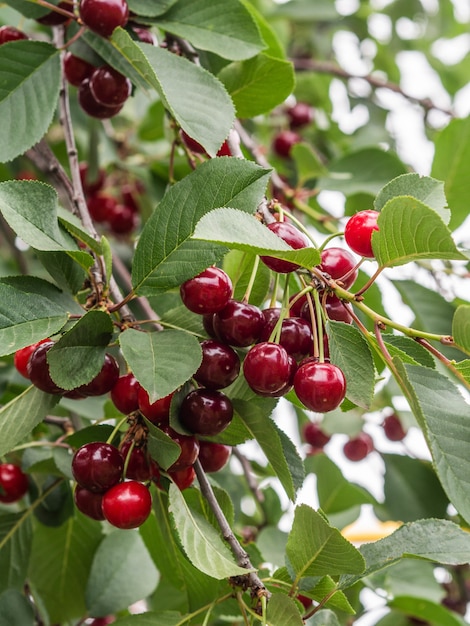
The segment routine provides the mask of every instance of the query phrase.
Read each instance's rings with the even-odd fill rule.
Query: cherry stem
[[[51,12],[55,12],[72,19],[77,19],[74,13],[53,4],[44,0],[34,0],[35,4],[42,6],[42,7],[50,9]]]
[[[243,302],[247,303],[249,300],[254,284],[259,265],[260,259],[257,254],[255,257],[253,266],[248,284],[244,295],[242,299]]]
[[[128,417],[129,416],[126,416],[121,419],[118,422],[115,426],[113,430],[107,440],[106,443],[111,444],[114,438],[119,431],[122,425],[127,421]]]
[[[467,389],[470,389],[470,383],[455,366],[455,364],[444,355],[436,348],[426,340],[422,338],[417,338],[416,342],[423,346],[427,350],[447,367],[460,381]]]
[[[344,232],[336,232],[327,237],[322,243],[319,248],[320,253],[326,246],[329,242],[336,238],[344,235]]]
[[[122,476],[125,478],[127,473],[128,467],[133,450],[135,446],[135,440],[132,440],[132,441],[127,452],[124,464]]]
[[[369,288],[375,281],[381,273],[385,268],[384,266],[380,266],[376,271],[359,291],[355,292],[355,297],[357,297],[361,295],[366,292]],[[361,261],[361,263],[364,261],[364,257]]]
[[[313,247],[318,248],[318,246],[313,238],[311,234],[302,222],[298,219],[289,211],[283,208],[282,210],[289,218],[298,228],[302,233],[306,235],[306,236],[313,245]]]
[[[199,460],[197,458],[194,467],[201,491],[214,514],[224,538],[230,546],[235,556],[239,566],[246,569],[254,569],[247,553],[243,548],[235,536],[215,496],[211,485],[208,480]],[[246,575],[249,585],[256,594],[260,597],[265,596],[270,598],[270,594],[259,577],[255,572],[248,572]]]
[[[315,304],[315,311],[316,321],[318,340],[318,354],[319,362],[324,363],[324,344],[323,335],[324,327],[323,329],[324,319],[323,320],[324,313],[323,308],[320,302],[319,294],[316,288],[313,293]]]

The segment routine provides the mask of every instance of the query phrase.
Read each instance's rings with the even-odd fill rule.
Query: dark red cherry
[[[90,78],[89,86],[95,100],[102,105],[115,107],[123,104],[131,94],[132,85],[129,79],[109,66],[102,66],[94,70]]]
[[[218,312],[226,306],[232,295],[232,283],[228,275],[221,269],[212,265],[196,276],[184,282],[180,287],[180,295],[185,306],[192,312],[202,315]]]
[[[214,340],[209,339],[201,342],[202,356],[202,362],[198,369],[194,375],[194,379],[201,385],[210,389],[221,389],[226,387],[236,380],[239,374],[240,366],[240,360],[237,354],[230,346]]]
[[[100,521],[105,520],[102,510],[102,503],[103,493],[99,493],[91,491],[77,484],[74,493],[74,502],[78,509],[85,515],[95,520]]]
[[[118,114],[123,107],[123,104],[115,106],[105,106],[98,102],[94,97],[90,87],[90,79],[87,78],[82,81],[78,90],[78,100],[81,107],[85,112],[92,117],[99,119],[108,119]]]
[[[89,78],[95,69],[94,66],[83,59],[74,55],[70,52],[66,52],[64,56],[63,63],[64,74],[68,82],[72,85],[78,87],[85,79]]]
[[[205,148],[198,142],[188,135],[185,131],[181,130],[180,135],[183,142],[189,150],[198,154],[206,154]]]
[[[298,102],[291,106],[286,109],[286,113],[289,119],[289,123],[291,128],[299,128],[307,125],[311,123],[313,119],[313,110],[311,106],[307,103],[303,102]]]
[[[303,435],[303,439],[315,449],[321,449],[331,440],[331,436],[325,433],[320,427],[317,423],[308,421],[304,426],[302,431]]]
[[[14,365],[18,372],[24,377],[29,379],[28,367],[28,363],[31,356],[38,346],[46,342],[50,342],[50,339],[44,339],[24,348],[17,350],[14,355]]]
[[[202,318],[202,322],[204,329],[209,337],[216,339],[216,334],[213,325],[213,318],[214,314],[210,313],[211,314],[203,315]]]
[[[139,409],[138,397],[141,386],[135,377],[131,372],[119,377],[111,391],[111,400],[120,412],[126,415]]]
[[[106,175],[105,171],[99,168],[94,177],[91,177],[89,170],[88,164],[85,162],[81,162],[79,165],[80,177],[83,188],[85,194],[90,195],[97,193],[104,186]]]
[[[179,419],[184,428],[197,435],[204,436],[214,436],[222,432],[231,422],[233,415],[233,407],[229,398],[223,393],[217,390],[200,388],[187,393],[180,406],[179,413]]]
[[[289,381],[290,375],[290,365],[287,352],[281,345],[270,342],[262,342],[252,347],[247,354],[243,363],[243,370],[245,378],[249,386],[255,393],[266,394],[270,394],[275,393],[282,389]]]
[[[382,425],[384,432],[385,436],[391,441],[401,441],[405,438],[407,433],[404,429],[400,419],[395,413],[394,413],[384,418]]]
[[[290,355],[299,360],[311,352],[313,345],[313,338],[311,326],[307,320],[299,317],[288,317],[282,321],[280,338],[278,343],[283,346]],[[279,317],[280,309],[267,309],[263,311],[263,316],[271,318],[264,327],[260,337],[260,341],[269,341],[270,338]],[[274,311],[278,312],[276,317],[276,313],[267,314],[267,311]]]
[[[150,514],[152,506],[152,500],[149,489],[141,482],[130,480],[115,485],[103,495],[102,506],[103,515],[108,522],[114,526],[121,529],[130,529],[139,527],[143,524]]]
[[[47,361],[47,354],[54,344],[54,341],[45,341],[38,346],[30,356],[27,366],[27,371],[28,377],[34,386],[47,393],[59,395],[64,393],[64,389],[60,388],[52,379],[50,375],[48,362]]]
[[[141,42],[149,44],[156,46],[158,45],[158,41],[156,35],[147,28],[140,27],[136,26],[132,26],[132,30]]]
[[[230,148],[227,141],[224,141],[224,142],[215,155],[219,157],[224,156],[232,156],[230,149]]]
[[[379,230],[377,223],[379,212],[372,210],[365,210],[357,213],[350,218],[346,224],[344,234],[346,242],[353,252],[361,256],[372,259],[375,255],[372,248],[372,235],[375,230]]]
[[[307,295],[305,294],[299,297],[298,298],[298,294],[293,294],[289,299],[289,304],[290,316],[295,317],[300,317],[303,306],[307,301]]]
[[[288,222],[285,221],[281,222],[273,222],[266,227],[283,240],[294,249],[299,249],[307,247],[309,243],[305,236],[293,225]],[[296,270],[299,266],[294,263],[273,257],[267,256],[261,256],[260,258],[269,268],[278,273],[289,273]]]
[[[0,502],[5,503],[12,503],[18,501],[25,495],[28,490],[28,478],[19,466],[12,463],[0,463]]]
[[[56,11],[50,11],[50,12],[36,20],[43,25],[50,26],[57,26],[63,24],[71,19],[71,17],[62,14]],[[62,9],[72,12],[72,7],[70,3],[65,1],[60,1],[57,6]]]
[[[350,252],[342,248],[335,247],[326,248],[322,251],[320,269],[336,281],[340,280],[344,289],[348,289],[356,280],[358,273],[356,260]]]
[[[168,472],[174,472],[193,465],[198,456],[199,450],[199,441],[193,436],[185,435],[178,433],[169,426],[166,426],[161,429],[180,446],[181,452],[177,460],[168,468]]]
[[[360,434],[346,442],[343,447],[343,452],[347,459],[354,462],[360,461],[367,457],[369,453],[373,451],[374,447],[373,441],[370,435],[362,431]]]
[[[172,393],[151,403],[150,401],[148,392],[142,387],[138,390],[138,403],[140,412],[150,421],[156,425],[167,424],[169,420],[171,403],[174,393]]]
[[[137,480],[141,482],[150,481],[158,470],[155,462],[150,457],[145,445],[140,446],[134,445],[131,452],[130,450],[132,442],[130,440],[126,440],[120,447],[120,452],[127,466],[125,477],[129,479]],[[129,454],[129,460],[127,458]]]
[[[285,383],[281,388],[276,391],[270,392],[265,392],[257,391],[258,395],[261,395],[267,397],[271,397],[276,398],[281,397],[288,393],[293,387],[293,383],[295,374],[297,370],[297,363],[293,357],[288,354],[289,371],[288,378]]]
[[[102,367],[99,373],[88,383],[77,388],[78,392],[85,396],[99,396],[109,392],[117,382],[119,377],[119,365],[115,358],[106,352]]]
[[[97,194],[91,195],[87,198],[87,204],[90,215],[94,221],[100,223],[108,221],[118,203],[117,199],[105,193],[95,193]]]
[[[107,626],[110,624],[114,623],[116,617],[112,616],[107,616],[105,617],[95,618],[90,622],[87,621],[87,626]]]
[[[84,24],[90,28],[91,30],[104,37],[110,37],[115,28],[119,26],[123,27],[127,23],[129,12],[126,0],[80,0],[79,9],[80,17]]]
[[[258,340],[263,328],[264,319],[261,310],[256,306],[248,303],[235,300],[230,300],[224,308],[213,316],[213,326],[215,334],[219,340],[230,345],[240,347],[246,347],[253,344]]]
[[[101,493],[107,490],[121,480],[124,464],[124,460],[118,449],[110,444],[101,442],[91,442],[80,447],[75,453],[72,460],[72,473],[77,483],[81,486],[93,492]]]
[[[279,157],[284,158],[289,158],[294,145],[301,142],[302,140],[301,136],[297,132],[290,130],[282,130],[274,137],[272,146],[273,150]]]
[[[230,457],[232,448],[230,446],[219,443],[208,441],[200,440],[200,449],[198,458],[204,471],[208,473],[216,472],[222,469],[227,463]]]
[[[189,466],[179,470],[173,471],[169,471],[168,475],[180,490],[182,491],[190,487],[193,483],[196,477],[196,474],[193,466]]]
[[[5,25],[0,27],[0,45],[13,41],[19,40],[28,39],[27,35],[23,32],[16,28],[12,26]]]
[[[352,324],[353,320],[350,312],[352,312],[351,305],[347,303],[342,301],[336,296],[336,295],[332,294],[327,296],[325,303],[326,314],[330,320],[338,321],[343,322],[347,324]]]
[[[108,215],[107,221],[112,232],[118,235],[125,235],[134,231],[137,226],[137,218],[135,210],[133,208],[123,204],[116,203]]]
[[[309,409],[316,412],[325,412],[333,410],[339,406],[345,397],[346,389],[346,381],[343,373],[340,368],[330,363],[309,361],[302,364],[298,369],[294,378],[294,389],[300,401]]]

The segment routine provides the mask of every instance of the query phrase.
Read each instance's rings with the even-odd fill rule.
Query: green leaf
[[[362,193],[376,194],[392,179],[406,172],[405,167],[395,154],[376,148],[364,148],[355,152],[351,152],[331,163],[329,169],[329,175],[320,178],[316,184],[319,189],[343,192],[346,196]]]
[[[83,310],[68,296],[64,294],[52,284],[41,279],[29,276],[18,276],[0,279],[0,355],[10,354],[58,332],[67,321],[70,313],[76,313]]]
[[[452,215],[449,227],[454,231],[468,216],[468,199],[470,192],[470,180],[468,176],[468,164],[470,157],[470,117],[465,119],[454,119],[440,132],[435,141],[435,150],[432,168],[432,176],[445,182],[446,194]]]
[[[65,252],[46,252],[36,250],[35,253],[42,265],[60,288],[76,294],[83,288],[87,275],[83,268],[78,264]]]
[[[85,614],[85,589],[90,571],[93,556],[102,536],[101,526],[94,521],[81,515],[69,519],[59,527],[49,527],[38,523],[34,535],[29,578],[45,606],[52,623],[61,623],[81,617]]]
[[[25,596],[17,590],[13,589],[8,589],[0,595],[0,626],[33,626],[36,622],[32,606]]]
[[[133,329],[128,329],[121,334],[119,339],[122,352],[130,368],[141,385],[148,391],[151,403],[158,399],[165,397],[187,381],[196,371],[202,361],[202,352],[198,340],[193,336],[183,331],[173,330],[168,330],[153,332],[144,332]]]
[[[231,278],[233,286],[233,298],[237,300],[242,300],[246,292],[251,279],[256,259],[256,255],[237,250],[232,250],[224,257],[223,264],[223,268]],[[251,288],[248,302],[257,306],[261,306],[266,300],[268,296],[271,283],[271,272],[267,266],[263,263],[259,263],[256,273],[256,276]]]
[[[149,434],[147,442],[148,450],[151,457],[157,462],[158,466],[164,470],[168,469],[178,458],[181,453],[181,447],[173,439],[147,419],[144,418]]]
[[[445,565],[456,565],[467,563],[470,559],[470,535],[452,522],[446,520],[428,519],[405,524],[390,535],[379,541],[361,545],[360,550],[366,562],[366,568],[361,576],[342,576],[340,580],[340,587],[344,589],[354,584],[359,580],[394,564],[406,557],[422,559]]]
[[[136,614],[120,618],[114,622],[115,626],[178,626],[181,622],[182,617],[180,614],[173,611],[164,611],[160,612],[148,611],[143,614]]]
[[[321,262],[318,250],[310,247],[294,250],[285,242],[252,216],[242,211],[231,208],[218,208],[204,215],[196,225],[192,239],[213,242],[232,248],[259,255],[269,255],[294,262],[303,267],[309,269]]]
[[[391,267],[422,259],[466,260],[465,256],[457,250],[450,231],[436,212],[418,200],[408,196],[399,196],[389,200],[380,212],[377,223],[380,230],[374,232],[372,236],[372,245],[379,266]]]
[[[311,597],[318,602],[324,602],[324,607],[334,607],[352,615],[355,612],[343,591],[337,591],[338,583],[329,576],[324,576],[314,587],[308,594]],[[324,598],[328,598],[326,602]]]
[[[315,613],[306,623],[306,626],[340,626],[337,615],[332,611],[328,609],[323,609]]]
[[[452,333],[455,343],[466,352],[470,355],[470,305],[460,305],[455,312],[452,323]]]
[[[206,574],[217,579],[222,579],[233,576],[243,575],[251,571],[240,567],[236,564],[230,551],[212,525],[204,518],[189,508],[180,490],[172,483],[169,490],[170,506],[170,511],[172,515],[184,550],[192,564]]]
[[[140,16],[151,17],[155,17],[161,15],[177,2],[177,0],[128,0],[128,5],[130,10]]]
[[[250,14],[238,0],[184,0],[176,3],[173,7],[157,20],[157,24],[160,28],[190,41],[196,48],[213,52],[226,59],[235,60],[247,59],[254,56],[266,46],[260,36],[258,29]]]
[[[381,454],[385,464],[384,489],[385,501],[383,505],[386,511],[386,518],[406,522],[432,517],[445,518],[449,502],[430,464],[423,460],[401,455]]]
[[[364,408],[369,408],[373,398],[375,383],[375,371],[370,347],[360,332],[354,326],[330,320],[327,324],[327,330],[331,362],[341,368],[345,376],[347,385],[346,394],[351,401]]]
[[[231,63],[219,72],[218,77],[225,86],[231,97],[236,109],[237,118],[249,118],[269,112],[277,105],[282,103],[293,90],[295,81],[293,67],[291,63],[282,59],[260,53],[254,58],[244,61]],[[272,88],[275,83],[276,89]]]
[[[427,176],[421,176],[416,173],[408,173],[397,177],[391,181],[381,189],[374,201],[374,207],[377,211],[381,211],[388,201],[397,196],[406,196],[415,198],[438,213],[445,224],[449,223],[451,215],[448,207],[444,189],[444,183],[440,181]]]
[[[336,21],[339,15],[334,5],[328,0],[318,0],[314,3],[306,2],[303,0],[292,0],[279,6],[278,6],[274,14],[277,17],[282,17],[301,22],[310,21],[314,22],[319,21],[327,21],[331,20]]]
[[[86,587],[86,603],[89,613],[93,616],[103,616],[126,609],[129,605],[148,596],[155,590],[158,580],[158,573],[141,537],[138,532],[114,531],[102,541],[95,553],[88,581]]]
[[[335,575],[346,573],[361,573],[364,569],[365,564],[362,555],[352,544],[341,535],[340,531],[330,526],[321,515],[306,505],[301,505],[296,508],[292,527],[287,544],[286,553],[297,581],[304,577],[311,576]]]
[[[100,371],[103,365],[105,352],[113,333],[113,325],[110,315],[104,312],[91,310],[84,314],[71,329],[60,338],[48,352],[47,357],[51,377],[56,384],[63,389],[70,390],[90,382]]]
[[[430,600],[421,598],[417,601],[414,597],[405,595],[390,600],[388,604],[392,609],[396,609],[402,612],[406,615],[425,621],[432,626],[464,626],[468,623],[454,612],[439,604]]]
[[[88,247],[99,255],[103,254],[103,250],[100,242],[93,238],[84,228],[79,218],[60,206],[57,206],[57,213],[59,221],[67,230],[72,236],[85,243]]]
[[[0,516],[0,561],[3,565],[0,569],[0,594],[4,589],[13,588],[22,590],[27,574],[32,542],[32,529],[31,518],[28,511],[19,513],[7,513]]]
[[[401,360],[433,369],[435,368],[435,362],[430,352],[414,340],[409,337],[387,333],[383,335],[384,341],[392,356],[399,356]]]
[[[384,589],[388,593],[389,597],[394,597],[406,595],[440,602],[446,595],[446,591],[436,579],[435,574],[435,568],[434,564],[428,561],[413,559],[402,559],[390,567],[369,577],[369,580],[372,587]]]
[[[277,593],[273,593],[268,603],[267,610],[267,619],[270,626],[303,626],[304,623],[302,619],[298,608],[294,600],[285,594]]]
[[[7,162],[24,153],[44,136],[52,121],[60,89],[60,67],[59,50],[48,43],[28,40],[8,42],[0,48],[0,118],[2,122],[0,129],[0,162]]]
[[[264,48],[264,52],[272,57],[283,59],[286,57],[286,52],[280,40],[276,31],[265,16],[263,16],[261,12],[253,6],[249,0],[241,0],[241,2],[251,15],[257,26],[263,41],[265,42],[266,48]]]
[[[26,17],[30,18],[35,19],[44,15],[48,13],[48,9],[34,4],[32,4],[30,0],[5,0],[4,4],[7,4]]]
[[[31,431],[52,409],[58,402],[60,398],[51,394],[47,394],[32,386],[30,386],[22,393],[0,408],[0,456],[8,452],[16,445],[24,439]]]
[[[219,245],[205,243],[191,239],[196,224],[204,214],[217,207],[229,206],[253,213],[263,196],[267,183],[268,172],[249,162],[239,159],[226,157],[209,160],[172,187],[167,193],[147,222],[138,241],[134,258],[132,273],[132,283],[136,292],[142,295],[155,295],[160,292],[173,288],[207,268],[208,266],[221,260],[225,252]]]
[[[470,441],[469,405],[464,399],[456,386],[445,376],[436,371],[418,366],[404,365],[395,358],[394,361],[399,378],[398,382],[402,388],[422,429],[431,453],[437,475],[450,501],[465,519],[470,519],[470,463],[468,455],[468,448]]]
[[[298,178],[297,186],[304,186],[307,182],[318,178],[327,174],[327,170],[325,166],[321,161],[318,155],[309,144],[304,143],[300,143],[293,145],[290,154],[294,161]]]
[[[470,385],[470,359],[467,359],[455,364],[455,369],[459,372],[466,382]]]

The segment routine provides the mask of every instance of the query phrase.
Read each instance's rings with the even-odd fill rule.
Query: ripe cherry
[[[111,400],[120,412],[126,415],[139,409],[138,397],[141,386],[135,377],[131,372],[119,377],[111,391]]]
[[[312,348],[313,342],[312,328],[308,321],[299,317],[288,317],[282,321],[280,338],[278,343],[283,346],[289,354],[298,360],[309,354]],[[264,309],[263,314],[267,321],[260,336],[260,341],[269,341],[271,335],[279,318],[280,313],[280,309]]]
[[[124,464],[124,460],[118,449],[110,444],[101,442],[92,442],[83,445],[74,454],[72,461],[72,473],[77,483],[81,486],[93,492],[101,493],[107,490],[121,480]]]
[[[294,249],[299,249],[307,247],[309,243],[305,236],[292,224],[284,221],[285,222],[272,222],[266,226],[270,230],[283,240]],[[299,266],[294,263],[273,257],[267,256],[261,256],[260,258],[269,268],[278,273],[288,273],[296,270]]]
[[[205,148],[198,142],[187,134],[185,131],[181,130],[180,135],[183,142],[189,150],[195,153],[200,154],[206,154]]]
[[[400,419],[395,413],[394,413],[384,418],[382,425],[384,432],[385,436],[391,441],[401,441],[405,438],[407,433],[404,429]]]
[[[302,139],[300,135],[296,132],[291,130],[282,130],[274,137],[272,146],[274,151],[279,157],[284,158],[289,158],[292,148],[295,144],[300,143]]]
[[[127,464],[125,476],[126,478],[144,482],[151,480],[154,475],[158,473],[158,468],[155,462],[150,457],[147,449],[145,445],[140,446],[134,445],[130,451],[132,442],[129,440],[125,440],[122,444],[119,451]],[[128,455],[130,455],[128,461],[127,459]]]
[[[202,315],[218,312],[226,306],[232,295],[232,283],[228,275],[221,269],[215,266],[211,266],[193,278],[186,281],[180,286],[180,295],[185,306],[192,312]]]
[[[215,155],[219,157],[224,156],[232,156],[232,154],[229,146],[227,141],[224,141],[224,142],[219,149]]]
[[[299,128],[306,125],[310,124],[313,119],[313,110],[311,106],[307,103],[303,102],[298,102],[291,106],[286,109],[286,113],[289,119],[289,123],[291,128]]]
[[[86,162],[81,162],[79,165],[80,177],[83,188],[86,195],[91,195],[97,193],[104,186],[106,175],[105,171],[102,169],[98,169],[98,170],[93,178],[90,176],[89,167]]]
[[[231,299],[224,308],[213,316],[213,326],[215,334],[219,340],[232,346],[242,347],[246,347],[253,344],[258,340],[263,328],[264,322],[263,314],[257,306],[244,302]]]
[[[201,342],[202,356],[202,362],[198,369],[194,375],[194,379],[201,385],[210,389],[221,389],[226,387],[236,380],[239,374],[240,366],[240,360],[237,354],[230,346],[214,340],[209,339]]]
[[[108,119],[118,114],[123,107],[123,104],[112,106],[107,106],[102,104],[95,99],[90,87],[90,79],[86,78],[81,83],[78,90],[78,100],[81,107],[85,112],[92,117],[99,119]]]
[[[34,386],[47,393],[59,395],[64,393],[64,389],[60,388],[52,379],[50,375],[48,362],[47,361],[47,354],[54,344],[54,341],[46,341],[37,346],[37,347],[32,353],[27,364],[27,371],[28,377]]]
[[[13,41],[25,39],[28,39],[27,35],[23,32],[16,28],[12,26],[5,25],[0,27],[0,45]]]
[[[123,104],[131,94],[132,85],[129,79],[109,66],[102,66],[94,70],[90,78],[89,86],[95,100],[99,103],[106,106],[115,107]]]
[[[110,228],[113,233],[117,235],[125,235],[134,231],[137,226],[137,218],[135,210],[133,208],[121,203],[116,203],[110,212],[107,219]]]
[[[103,495],[102,506],[103,515],[108,522],[114,526],[121,529],[130,529],[139,527],[143,524],[150,514],[152,505],[152,499],[148,488],[141,482],[131,480],[116,484],[112,487]]]
[[[168,468],[168,472],[174,472],[193,465],[197,458],[199,453],[199,441],[193,436],[184,435],[177,432],[169,426],[166,426],[161,429],[180,446],[181,452],[177,460]]]
[[[24,348],[17,350],[14,355],[14,365],[18,372],[25,378],[29,378],[28,369],[28,363],[31,356],[38,346],[46,342],[50,341],[50,339],[44,339]]]
[[[64,74],[68,82],[72,85],[78,87],[85,79],[89,78],[95,69],[94,66],[83,59],[74,55],[70,52],[66,52],[64,56],[63,63]]]
[[[346,242],[353,252],[361,256],[368,258],[372,258],[375,256],[372,247],[372,235],[375,230],[379,230],[377,223],[379,212],[372,210],[365,210],[357,213],[350,218],[346,224],[344,234]]]
[[[300,365],[294,377],[294,389],[300,401],[309,409],[316,412],[325,412],[333,410],[339,406],[345,397],[346,389],[346,381],[343,373],[340,368],[331,363],[323,362],[308,361]]]
[[[273,394],[283,389],[290,378],[290,364],[287,351],[281,345],[270,342],[262,342],[252,347],[247,354],[243,363],[243,371],[247,382],[252,390],[259,394]]]
[[[25,495],[28,490],[28,476],[23,472],[19,466],[12,463],[0,463],[0,502],[5,503],[12,503],[18,501]]]
[[[326,314],[330,320],[338,321],[343,322],[347,324],[352,324],[353,320],[350,312],[352,312],[351,305],[342,301],[336,296],[336,295],[332,294],[327,296],[325,303]],[[308,310],[308,315],[310,312]]]
[[[77,392],[85,396],[99,396],[109,392],[117,382],[119,377],[119,365],[115,358],[106,352],[102,367],[99,373],[88,383],[77,388]]]
[[[204,471],[208,473],[213,473],[222,469],[227,463],[231,454],[231,447],[223,444],[209,441],[200,440],[200,449],[198,458]]]
[[[118,203],[117,199],[105,193],[97,193],[87,197],[87,204],[90,215],[94,221],[99,223],[108,221]]]
[[[346,442],[343,447],[343,452],[347,459],[354,462],[360,461],[367,457],[369,453],[373,451],[374,447],[373,441],[370,435],[364,432],[363,432]]]
[[[340,279],[344,289],[348,289],[356,280],[358,273],[356,260],[350,252],[342,248],[335,247],[326,248],[322,251],[320,269],[336,281]]]
[[[110,624],[114,623],[115,619],[114,616],[105,616],[107,617],[102,617],[93,619],[92,621],[88,622],[88,620],[85,622],[86,626],[107,626]]]
[[[150,421],[156,425],[167,424],[169,420],[171,403],[174,393],[172,393],[151,403],[150,401],[148,392],[142,387],[138,390],[138,404],[140,412]]]
[[[119,26],[123,27],[127,23],[129,12],[126,0],[80,0],[79,9],[80,17],[84,24],[90,28],[91,30],[104,37],[110,37],[115,28]]]
[[[321,449],[331,440],[331,436],[324,432],[317,423],[308,421],[304,426],[302,431],[304,440],[309,444],[315,449]]]
[[[101,521],[105,519],[102,510],[102,500],[103,494],[91,491],[77,484],[74,493],[74,502],[79,511],[94,520]]]
[[[43,16],[37,19],[36,21],[43,25],[50,26],[57,26],[63,24],[71,19],[71,18],[56,11],[51,11]],[[60,1],[57,6],[62,9],[69,11],[71,11],[71,7],[70,3],[65,1]]]
[[[179,411],[179,419],[184,428],[197,435],[206,436],[214,436],[222,432],[231,422],[233,415],[233,407],[229,398],[223,393],[217,390],[200,388],[188,393],[182,401]]]
[[[196,474],[193,466],[189,466],[179,470],[173,471],[169,471],[168,475],[180,490],[182,491],[190,487],[193,483],[196,477]]]

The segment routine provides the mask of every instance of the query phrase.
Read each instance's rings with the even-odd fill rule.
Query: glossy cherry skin
[[[129,460],[127,461],[132,442],[129,439],[120,446],[120,452],[127,464],[127,469],[125,475],[126,478],[144,482],[151,480],[154,475],[158,475],[158,468],[155,462],[149,456],[146,446],[140,446],[134,445],[130,454]]]
[[[32,354],[40,344],[50,341],[50,339],[44,339],[24,348],[17,350],[14,355],[14,365],[18,372],[25,378],[29,378],[28,369],[28,363],[30,358]]]
[[[300,317],[303,306],[307,302],[307,298],[306,293],[298,298],[297,297],[298,294],[293,294],[289,299],[289,311],[291,317]]]
[[[114,526],[121,529],[130,529],[139,527],[143,524],[150,514],[152,506],[152,500],[149,489],[141,482],[130,480],[115,485],[103,495],[102,506],[103,515],[108,522]]]
[[[81,107],[85,112],[92,117],[99,119],[108,119],[118,114],[123,107],[123,104],[115,106],[106,106],[98,102],[93,95],[90,86],[90,79],[87,78],[83,80],[78,89],[78,100]]]
[[[303,102],[298,102],[290,107],[286,108],[286,113],[289,119],[289,124],[291,128],[299,128],[306,125],[310,124],[313,119],[313,110],[311,106],[307,103]]]
[[[311,325],[308,321],[300,317],[288,317],[282,321],[280,338],[278,343],[283,346],[289,354],[298,360],[311,353],[313,345],[313,338]],[[266,309],[262,311],[266,320],[267,320],[260,337],[260,341],[268,341],[274,329],[280,314],[280,309]]]
[[[326,248],[322,251],[320,269],[336,281],[340,280],[344,289],[348,289],[356,280],[358,273],[356,260],[349,251],[338,247]]]
[[[132,85],[129,79],[109,66],[104,66],[95,69],[90,78],[90,89],[96,101],[102,105],[114,107],[123,104],[131,94]]]
[[[180,406],[179,413],[179,419],[184,428],[197,435],[206,436],[214,436],[222,432],[231,422],[233,415],[233,407],[229,398],[223,393],[217,390],[200,388],[187,393]]]
[[[180,286],[180,295],[185,306],[192,312],[202,315],[218,312],[226,306],[232,295],[232,283],[228,275],[221,269],[215,266],[211,266],[193,278],[186,281]]]
[[[74,86],[79,87],[83,80],[89,78],[95,69],[94,66],[83,59],[74,55],[70,52],[66,52],[64,56],[63,63],[64,75],[69,83]]]
[[[308,241],[305,237],[293,224],[283,221],[285,222],[273,222],[266,227],[283,240],[294,249],[300,249],[308,246]],[[294,263],[273,257],[267,256],[261,256],[260,258],[264,264],[277,273],[289,273],[296,270],[299,266]]]
[[[0,45],[10,42],[24,39],[28,39],[27,35],[23,32],[16,28],[12,26],[5,25],[0,27]]]
[[[124,466],[124,460],[118,449],[110,444],[101,442],[91,442],[80,447],[75,453],[72,460],[72,473],[77,483],[81,486],[93,492],[100,493],[104,492],[121,480]]]
[[[347,459],[354,462],[358,462],[367,457],[369,453],[373,451],[374,447],[373,441],[369,434],[362,432],[355,437],[346,442],[343,447],[343,452]]]
[[[129,14],[128,6],[126,0],[80,0],[79,9],[80,17],[84,24],[90,28],[91,30],[104,37],[109,37],[113,32],[115,28],[119,26],[123,27],[127,22]]]
[[[49,370],[49,366],[47,360],[47,354],[54,344],[54,341],[47,341],[40,344],[31,355],[27,364],[27,371],[28,377],[34,386],[47,393],[58,395],[64,393],[64,389],[55,384],[50,375]]]
[[[219,443],[208,441],[200,440],[199,460],[203,469],[207,473],[213,473],[222,469],[227,463],[231,455],[232,448],[230,446]]]
[[[237,353],[229,346],[220,342],[209,339],[201,342],[202,356],[202,362],[198,369],[194,375],[194,379],[201,385],[209,389],[221,389],[226,387],[236,380],[239,374],[240,368],[240,360]]]
[[[399,417],[395,414],[392,414],[384,418],[382,425],[384,432],[385,436],[391,441],[401,441],[405,438],[407,433],[404,429]]]
[[[274,137],[272,147],[276,155],[282,158],[289,158],[291,153],[292,148],[295,144],[300,143],[302,139],[300,135],[296,132],[291,130],[282,130]]]
[[[294,378],[294,389],[300,401],[309,409],[316,412],[327,412],[333,410],[339,406],[345,397],[346,389],[346,381],[343,373],[340,368],[331,363],[308,361],[300,366],[297,371]]]
[[[111,390],[111,400],[120,412],[126,415],[139,409],[138,397],[141,386],[135,377],[132,373],[127,373],[126,375],[120,376]]]
[[[344,235],[346,242],[352,251],[363,257],[372,258],[375,256],[372,248],[372,235],[375,230],[379,230],[377,223],[379,212],[372,210],[364,210],[353,215],[348,221],[345,226]]]
[[[171,403],[174,393],[168,395],[155,401],[154,403],[150,403],[148,392],[142,387],[138,390],[138,403],[140,412],[151,422],[157,425],[167,424],[169,420]]]
[[[330,320],[339,321],[343,322],[347,324],[352,324],[353,320],[350,312],[352,312],[351,305],[345,302],[343,303],[336,295],[332,294],[327,296],[325,303],[326,314]]]
[[[117,382],[119,377],[119,366],[115,358],[106,352],[102,368],[99,373],[88,383],[77,388],[77,391],[84,396],[99,396],[109,392]]]
[[[193,465],[197,458],[199,453],[199,442],[197,438],[193,436],[184,435],[177,432],[169,426],[166,426],[161,429],[180,446],[181,452],[177,460],[168,468],[168,472],[174,472],[188,467]]]
[[[95,520],[100,521],[105,520],[102,510],[102,500],[103,494],[99,493],[93,492],[77,484],[74,493],[74,501],[77,508],[85,515]]]
[[[331,440],[331,436],[325,433],[320,427],[317,423],[308,421],[304,426],[302,431],[303,435],[303,439],[315,449],[321,449]]]
[[[0,463],[0,502],[5,503],[12,503],[18,501],[25,495],[28,490],[28,476],[23,472],[19,466],[12,463]]]
[[[230,300],[224,308],[213,316],[213,326],[215,334],[219,340],[232,346],[242,347],[246,347],[253,344],[259,339],[264,323],[263,315],[260,309],[254,305],[236,300]]]
[[[255,393],[266,394],[270,394],[275,393],[282,389],[289,381],[290,375],[290,365],[287,351],[281,345],[270,342],[262,342],[252,347],[247,354],[243,363],[243,370],[245,378],[249,386]]]
[[[189,466],[179,470],[173,471],[169,471],[168,475],[180,490],[182,491],[190,487],[193,483],[196,477],[196,474],[193,466]]]

